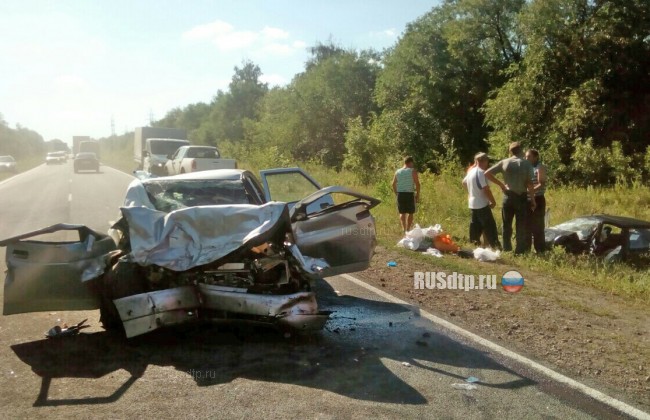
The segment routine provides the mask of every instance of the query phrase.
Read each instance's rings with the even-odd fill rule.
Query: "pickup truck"
[[[222,159],[217,148],[209,146],[193,146],[189,145],[180,147],[175,153],[169,156],[165,166],[166,171],[168,175],[172,175],[216,169],[237,169],[237,162],[233,159]]]

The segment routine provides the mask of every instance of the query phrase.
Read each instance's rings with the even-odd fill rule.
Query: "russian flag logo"
[[[502,277],[501,282],[502,288],[507,292],[514,293],[518,292],[523,288],[524,284],[524,279],[522,275],[518,272],[513,270],[514,271],[509,271],[505,273]]]

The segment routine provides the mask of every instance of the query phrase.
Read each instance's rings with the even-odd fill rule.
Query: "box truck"
[[[90,136],[73,136],[73,155],[75,155],[80,152],[80,146],[82,142],[91,141]]]
[[[135,129],[134,138],[134,158],[138,169],[159,176],[165,175],[165,165],[169,155],[174,154],[179,147],[189,145],[189,141],[186,138],[186,130],[174,128],[150,127],[139,127]]]

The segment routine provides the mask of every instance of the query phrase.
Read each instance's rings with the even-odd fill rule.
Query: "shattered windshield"
[[[213,180],[186,180],[182,182],[176,181],[150,181],[144,184],[149,198],[157,210],[167,212],[187,207],[211,205],[250,204],[255,204],[250,198],[241,179],[233,180]]]
[[[572,231],[577,233],[580,240],[583,240],[589,237],[596,229],[598,224],[598,220],[593,218],[578,218],[560,224],[552,227],[552,229],[562,230],[567,231]]]

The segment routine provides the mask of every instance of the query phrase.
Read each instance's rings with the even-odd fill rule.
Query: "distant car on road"
[[[61,164],[66,163],[67,159],[67,157],[66,152],[60,151],[56,152],[53,152],[47,153],[46,157],[45,162],[47,165],[54,164]]]
[[[0,172],[15,172],[16,170],[16,163],[15,159],[11,156],[9,155],[5,155],[7,156],[0,156]]]
[[[627,217],[600,214],[579,217],[549,228],[545,229],[545,240],[548,247],[561,246],[573,254],[586,253],[604,257],[608,260],[628,260],[632,257],[650,253],[650,222]]]
[[[99,172],[99,161],[95,153],[89,152],[80,152],[75,156],[74,163],[74,172],[77,173],[83,170],[94,170],[95,172]]]

